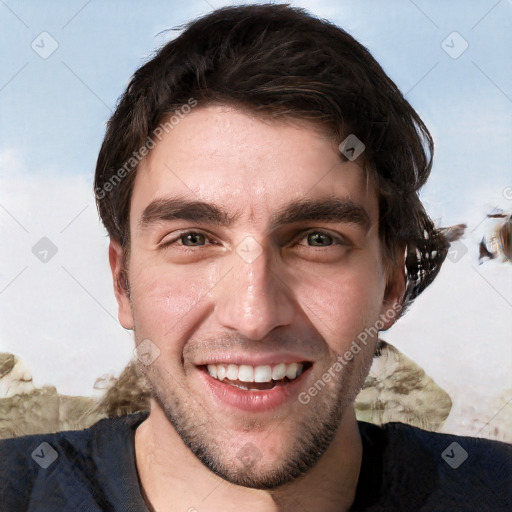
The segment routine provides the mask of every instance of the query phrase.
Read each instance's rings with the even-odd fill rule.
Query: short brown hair
[[[312,16],[303,10],[285,5],[266,4],[222,8],[194,21],[175,39],[163,46],[152,59],[136,71],[109,122],[96,166],[95,187],[98,211],[110,237],[126,247],[129,243],[129,214],[131,194],[138,162],[134,155],[147,144],[158,125],[193,98],[200,105],[215,103],[233,104],[267,116],[311,121],[321,125],[340,142],[352,133],[365,144],[364,163],[378,186],[380,236],[386,253],[395,261],[397,253],[406,251],[407,290],[403,306],[407,305],[432,282],[445,258],[449,244],[426,213],[417,193],[428,177],[432,166],[433,140],[422,120],[366,48],[341,28]]]

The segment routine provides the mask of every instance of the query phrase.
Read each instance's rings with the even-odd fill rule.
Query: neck
[[[286,485],[270,491],[243,487],[228,482],[212,472],[202,464],[183,442],[159,406],[152,400],[150,416],[136,429],[135,438],[136,464],[143,491],[150,508],[158,512],[170,512],[188,510],[205,512],[222,510],[226,512],[239,511],[241,506],[257,512],[277,512],[301,509],[328,512],[349,510],[354,499],[362,457],[362,444],[353,407],[347,409],[333,441],[316,465],[306,474]]]

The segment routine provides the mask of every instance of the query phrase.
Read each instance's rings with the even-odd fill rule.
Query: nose
[[[225,328],[233,330],[253,340],[261,340],[275,328],[291,324],[295,310],[292,292],[285,282],[283,276],[279,276],[278,268],[271,269],[268,256],[264,250],[254,261],[246,261],[237,254],[233,254],[233,268],[229,274],[216,289],[215,306],[215,313],[217,321]]]

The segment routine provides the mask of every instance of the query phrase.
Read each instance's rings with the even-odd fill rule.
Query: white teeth
[[[226,378],[230,380],[237,380],[238,378],[238,366],[237,366],[233,364],[229,364],[227,369]]]
[[[243,382],[254,382],[254,370],[252,366],[246,365],[242,365],[239,367],[238,374],[238,380],[242,381]]]
[[[254,382],[264,383],[265,382],[270,382],[272,379],[272,371],[270,366],[256,366],[254,372]]]
[[[288,379],[292,379],[296,378],[297,375],[298,365],[297,363],[293,363],[289,365],[288,366],[286,370],[286,377],[290,378]]]
[[[217,365],[209,365],[208,364],[207,369],[209,373],[212,377],[217,378]]]
[[[303,364],[297,363],[288,364],[280,363],[273,367],[269,365],[253,366],[249,365],[221,364],[211,364],[207,365],[208,373],[213,377],[221,381],[226,378],[231,381],[233,381],[267,383],[284,379],[286,377],[290,380],[297,378],[303,372]]]
[[[279,364],[273,368],[272,373],[272,379],[275,380],[279,380],[283,379],[286,375],[286,365],[283,363]]]
[[[217,376],[216,378],[221,381],[226,377],[226,367],[222,365],[217,365]]]

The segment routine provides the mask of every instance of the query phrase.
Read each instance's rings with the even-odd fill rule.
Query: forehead
[[[336,143],[316,126],[308,122],[267,120],[234,107],[218,106],[197,107],[165,134],[139,166],[132,195],[131,220],[136,223],[146,206],[155,200],[169,196],[187,197],[192,200],[220,205],[241,219],[256,223],[263,223],[285,204],[302,200],[322,200],[328,198],[340,198],[364,206],[373,222],[378,218],[377,195],[373,183],[368,179],[360,162],[342,161]]]

